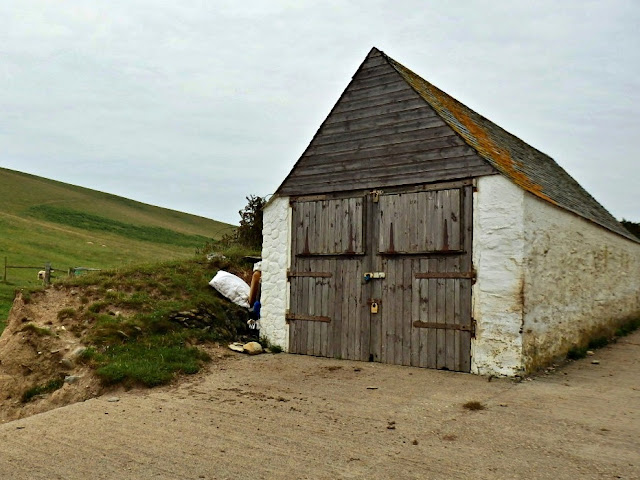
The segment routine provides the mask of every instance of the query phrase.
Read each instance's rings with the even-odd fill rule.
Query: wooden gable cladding
[[[342,198],[292,202],[292,214],[295,235],[297,240],[294,254],[299,255],[351,255],[364,253],[363,212],[364,205],[362,197]]]
[[[447,190],[381,195],[379,199],[380,225],[378,252],[384,254],[425,254],[437,252],[449,252],[462,250],[463,246],[461,240],[461,189],[448,189]]]
[[[381,188],[451,180],[495,173],[494,169],[471,148],[402,77],[375,48],[367,57],[319,130],[309,146],[278,190],[282,195],[299,195]]]

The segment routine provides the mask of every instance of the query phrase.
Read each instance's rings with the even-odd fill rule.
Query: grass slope
[[[194,345],[209,341],[231,341],[248,332],[246,324],[246,311],[222,298],[207,283],[220,268],[245,277],[251,276],[251,264],[243,264],[241,258],[246,252],[226,251],[227,258],[209,261],[199,258],[93,273],[82,277],[71,278],[55,284],[54,288],[79,290],[83,303],[78,310],[68,309],[58,312],[58,316],[73,319],[75,332],[89,348],[84,354],[85,360],[96,369],[98,375],[105,384],[121,383],[154,386],[169,382],[176,373],[196,373],[208,357]],[[195,312],[206,323],[206,327],[186,328],[185,324],[171,318],[178,312]],[[123,315],[113,315],[114,310],[130,311]]]
[[[149,205],[124,198],[15,171],[0,168],[0,281],[4,273],[4,256],[10,265],[42,266],[50,261],[60,276],[70,267],[112,268],[124,265],[192,257],[195,249],[210,239],[217,239],[232,229],[231,225],[197,216]],[[8,269],[6,282],[0,282],[0,332],[4,325],[16,288],[39,286],[36,270]]]

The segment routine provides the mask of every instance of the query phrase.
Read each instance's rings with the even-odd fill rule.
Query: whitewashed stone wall
[[[543,201],[527,193],[524,205],[526,243],[524,273],[525,284],[524,295],[523,361],[527,370],[534,370],[565,354],[574,345],[584,345],[590,338],[611,334],[620,322],[631,317],[640,317],[640,245],[580,217]]]
[[[272,344],[280,346],[286,351],[289,343],[288,334],[288,326],[285,321],[285,316],[289,301],[289,291],[286,274],[290,264],[291,216],[291,210],[288,197],[273,197],[264,208],[263,227],[261,313],[261,334],[268,338]]]
[[[472,371],[479,374],[514,375],[535,370],[565,356],[570,348],[577,345],[584,346],[591,338],[611,334],[623,320],[640,316],[640,245],[524,191],[502,176],[495,175],[479,178],[474,201],[473,263],[477,273],[477,281],[473,288],[473,316],[477,323],[476,337],[472,343]]]
[[[472,372],[485,375],[490,374],[512,376],[522,372],[522,337],[521,332],[523,317],[523,275],[525,232],[524,219],[524,202],[525,192],[501,175],[479,177],[474,199],[473,242],[473,264],[478,276],[473,289],[473,317],[476,321],[476,336],[472,343]]]

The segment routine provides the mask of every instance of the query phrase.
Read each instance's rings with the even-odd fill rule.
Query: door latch
[[[365,282],[368,282],[373,279],[383,279],[386,277],[385,272],[368,272],[364,273],[363,278]]]
[[[379,309],[379,304],[376,302],[372,302],[370,306],[370,310],[372,314],[377,314]]]
[[[381,190],[373,190],[370,192],[373,203],[378,203],[379,201],[379,199],[380,195],[384,192]]]

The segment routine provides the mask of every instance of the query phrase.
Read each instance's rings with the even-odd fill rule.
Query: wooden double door
[[[474,276],[471,259],[472,233],[472,186],[470,181],[451,184],[431,185],[408,189],[292,198],[292,259],[289,273],[290,302],[287,317],[290,330],[289,352],[311,355],[416,366],[468,372],[470,368],[470,352],[473,323],[471,316],[471,287]]]

